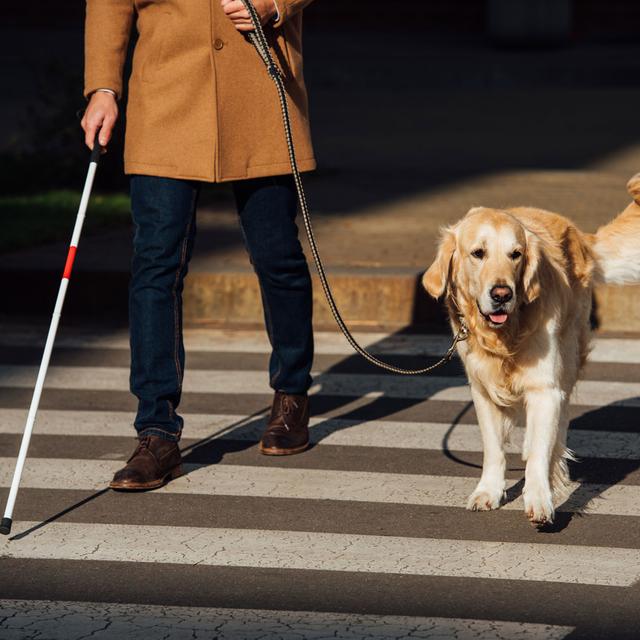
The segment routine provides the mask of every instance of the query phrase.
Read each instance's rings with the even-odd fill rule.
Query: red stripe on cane
[[[69,249],[65,265],[63,274],[63,278],[70,279],[71,274],[77,248],[76,246],[70,246]]]

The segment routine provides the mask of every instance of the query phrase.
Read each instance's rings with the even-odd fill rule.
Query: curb
[[[348,325],[361,329],[416,326],[447,332],[448,324],[442,305],[428,296],[423,290],[420,282],[422,273],[411,269],[386,270],[353,268],[329,273],[328,277],[339,309]],[[260,289],[253,271],[192,272],[186,278],[184,296],[184,323],[190,326],[220,325],[233,326],[261,325],[263,321]],[[95,318],[126,323],[129,273],[120,271],[84,271],[78,270],[69,289],[63,315],[65,319]],[[0,312],[6,317],[51,315],[59,284],[60,272],[50,270],[6,270],[0,270],[0,276],[5,283],[5,293],[0,304]],[[596,289],[594,299],[594,319],[597,330],[603,332],[640,332],[640,285],[623,287],[603,286]],[[318,277],[314,274],[314,326],[318,329],[335,329],[335,323],[323,294]]]
[[[414,270],[398,270],[394,272],[366,269],[350,269],[328,274],[337,305],[347,324],[360,329],[417,325],[449,330],[441,304],[427,296],[420,284],[421,273]],[[254,272],[248,271],[190,272],[185,281],[183,304],[184,324],[191,326],[217,325],[240,326],[263,325],[263,316],[260,289]],[[129,273],[121,271],[99,271],[77,270],[69,287],[63,315],[64,319],[100,318],[111,322],[126,323]],[[0,313],[6,317],[31,315],[50,316],[58,289],[60,272],[51,270],[6,270],[0,270],[0,276],[7,283],[0,307]],[[335,329],[335,323],[316,275],[312,275],[314,291],[314,326],[319,329]]]
[[[446,318],[440,304],[432,299],[424,292],[420,283],[422,273],[410,270],[391,273],[378,270],[364,270],[355,269],[345,272],[334,272],[327,275],[339,310],[348,325],[360,328],[418,325],[427,325],[447,330]],[[189,275],[185,283],[184,317],[186,323],[193,325],[213,323],[228,324],[258,324],[263,322],[260,288],[253,272],[223,272],[219,273],[194,273]],[[335,322],[324,296],[318,276],[312,275],[313,282],[314,326],[320,329],[335,329]]]

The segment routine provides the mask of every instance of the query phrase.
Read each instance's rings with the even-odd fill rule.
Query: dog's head
[[[423,284],[430,295],[438,299],[448,290],[456,305],[466,315],[474,316],[474,325],[497,330],[509,325],[510,318],[516,314],[521,305],[533,302],[540,294],[539,270],[540,256],[540,242],[536,235],[530,232],[513,216],[505,211],[483,208],[473,208],[461,221],[443,231],[436,259],[423,276]]]

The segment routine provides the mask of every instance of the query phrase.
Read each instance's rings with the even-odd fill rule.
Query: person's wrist
[[[87,96],[87,100],[91,100],[96,94],[101,94],[112,95],[113,99],[117,101],[118,97],[117,93],[113,90],[108,88],[99,88],[94,90]]]

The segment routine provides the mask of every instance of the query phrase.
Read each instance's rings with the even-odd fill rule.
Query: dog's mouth
[[[481,314],[489,324],[493,327],[501,327],[508,321],[509,317],[509,313],[505,309],[501,309],[495,310],[489,313],[486,313],[481,309],[479,303],[478,308]]]
[[[506,312],[502,311],[497,311],[499,312],[494,312],[486,316],[490,323],[495,326],[501,326],[507,322],[509,316]]]

